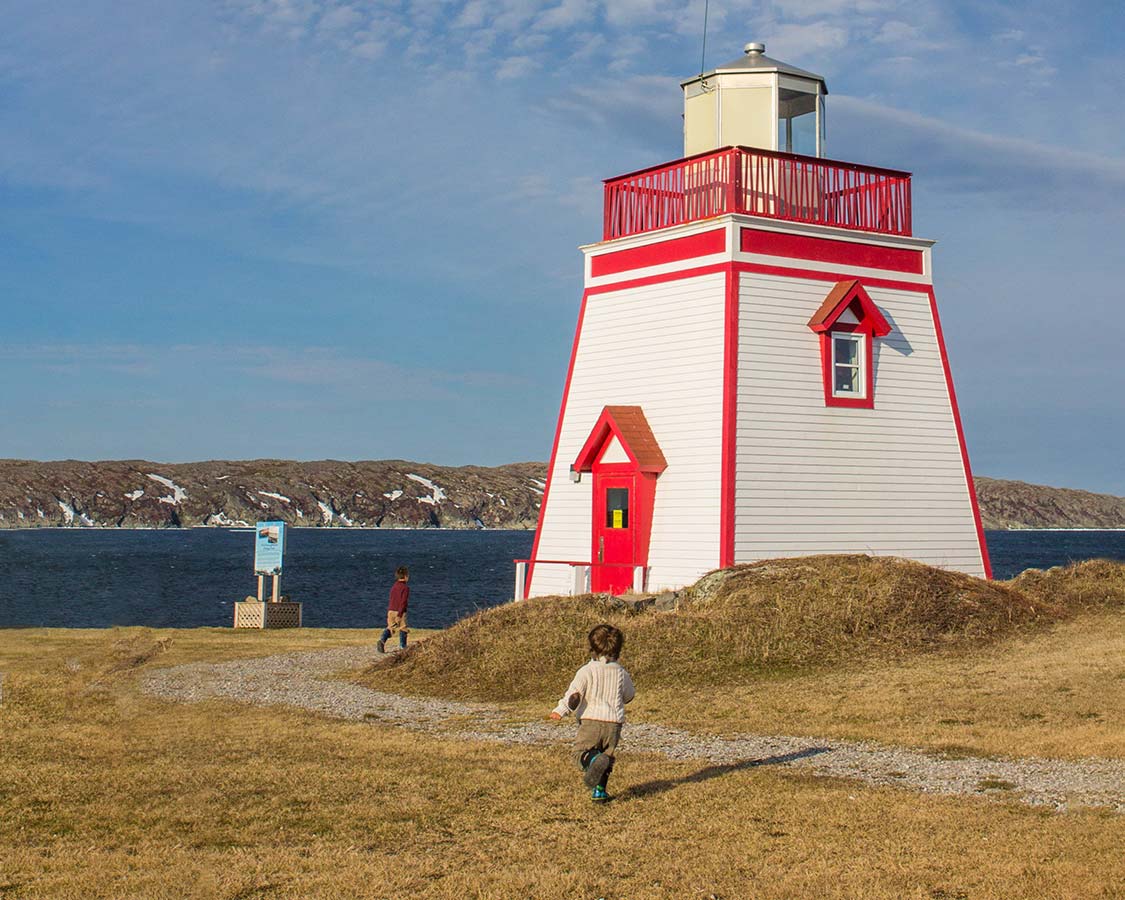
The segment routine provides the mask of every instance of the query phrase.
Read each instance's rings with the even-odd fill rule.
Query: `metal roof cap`
[[[725,64],[716,67],[709,71],[680,82],[682,87],[710,76],[723,73],[760,72],[766,73],[774,72],[821,82],[824,94],[828,93],[824,77],[764,55],[765,44],[752,42],[745,46],[744,55]]]

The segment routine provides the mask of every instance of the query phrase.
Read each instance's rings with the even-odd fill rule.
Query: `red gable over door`
[[[592,472],[592,551],[591,590],[620,594],[635,586],[639,569],[642,573],[647,566],[657,476],[667,468],[667,462],[640,406],[607,406],[603,410],[572,466],[573,472]],[[626,462],[602,462],[605,451],[616,441],[624,452]]]

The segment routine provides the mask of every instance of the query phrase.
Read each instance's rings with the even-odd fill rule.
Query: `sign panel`
[[[284,548],[285,530],[285,523],[278,521],[256,522],[255,533],[255,574],[277,575],[281,573]]]

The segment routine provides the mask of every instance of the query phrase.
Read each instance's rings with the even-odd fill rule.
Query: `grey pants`
[[[575,741],[575,760],[580,768],[585,769],[594,755],[600,753],[607,755],[612,760],[602,780],[601,785],[605,787],[613,765],[615,751],[620,738],[622,725],[615,723],[587,719],[580,722]]]

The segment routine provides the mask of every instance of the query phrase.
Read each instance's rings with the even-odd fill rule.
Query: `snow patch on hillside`
[[[173,493],[165,497],[160,497],[159,502],[171,505],[175,505],[188,496],[185,489],[175,484],[171,479],[155,474],[147,474],[146,477],[165,486],[170,489]]]
[[[383,496],[393,502],[403,495],[404,491],[396,489],[388,493],[383,493],[382,497]]]
[[[273,498],[288,504],[291,502],[291,499],[279,493],[258,490],[257,493],[262,496]]]
[[[234,527],[249,527],[248,523],[240,519],[236,520],[232,520],[222,512],[210,514],[203,524],[211,526]]]
[[[427,497],[417,497],[418,502],[425,503],[431,505],[436,505],[446,498],[446,493],[432,481],[419,475],[407,473],[405,477],[421,484],[431,491],[431,495]]]
[[[78,513],[71,504],[58,499],[58,504],[62,511],[64,516],[64,521],[66,525],[73,525],[76,518],[83,526],[93,526],[94,522],[84,513]]]
[[[321,512],[322,520],[323,524],[327,525],[331,525],[335,515],[331,507],[323,501],[318,500],[317,502]]]
[[[133,491],[125,493],[123,496],[127,499],[135,501],[141,498],[146,492],[142,489],[138,489]]]

